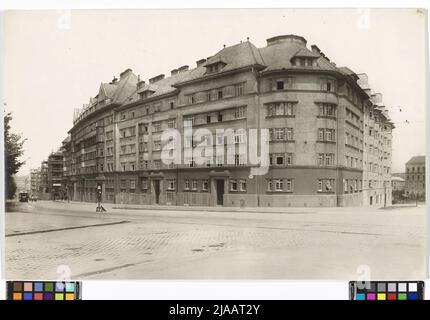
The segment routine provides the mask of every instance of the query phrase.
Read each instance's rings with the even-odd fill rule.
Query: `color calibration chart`
[[[350,282],[350,299],[353,300],[424,300],[424,281],[370,281],[368,282]]]
[[[64,282],[60,281],[56,282],[50,281],[7,281],[7,300],[52,300],[56,301],[69,300],[81,300],[81,282]]]

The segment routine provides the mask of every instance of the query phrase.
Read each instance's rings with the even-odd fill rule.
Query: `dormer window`
[[[291,62],[293,66],[307,67],[311,67],[314,66],[315,62],[315,58],[305,57],[294,57]]]
[[[150,95],[154,93],[155,92],[150,90],[146,90],[139,93],[139,95],[140,99],[145,99],[149,97]]]
[[[213,73],[219,72],[226,64],[226,63],[220,60],[216,61],[214,61],[211,63],[206,65],[207,72],[208,74]]]

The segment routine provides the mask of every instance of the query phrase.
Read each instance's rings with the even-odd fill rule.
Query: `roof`
[[[406,165],[421,164],[425,164],[425,156],[415,156],[411,158],[406,164]]]
[[[305,67],[308,69],[324,70],[333,71],[339,71],[336,67],[321,55],[311,51],[307,48],[303,42],[279,41],[268,46],[258,49],[266,66],[263,72],[293,68],[302,68],[299,66],[292,66],[291,59],[295,56],[299,56],[313,57],[317,59],[316,65],[309,67]]]
[[[397,176],[392,176],[391,179],[393,181],[401,182],[405,182],[405,179],[402,178]]]

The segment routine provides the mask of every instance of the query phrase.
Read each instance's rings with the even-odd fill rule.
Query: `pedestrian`
[[[97,205],[96,212],[106,212],[106,210],[102,205],[102,190],[100,185],[98,185],[97,190],[97,194],[96,192],[97,198]]]

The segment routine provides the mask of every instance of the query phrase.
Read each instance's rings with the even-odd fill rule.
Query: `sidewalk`
[[[117,210],[151,210],[174,211],[182,211],[191,212],[195,211],[202,212],[227,212],[250,213],[261,213],[284,214],[302,214],[307,213],[311,214],[320,213],[340,213],[345,214],[364,211],[378,213],[386,210],[401,209],[406,209],[412,206],[410,205],[396,205],[384,208],[366,207],[246,207],[248,208],[218,206],[212,207],[190,206],[160,205],[148,205],[126,204],[120,204],[104,203],[103,206],[110,212]],[[65,204],[69,207],[84,207],[95,211],[97,204],[92,202],[64,201],[43,201],[44,204],[52,203]]]

